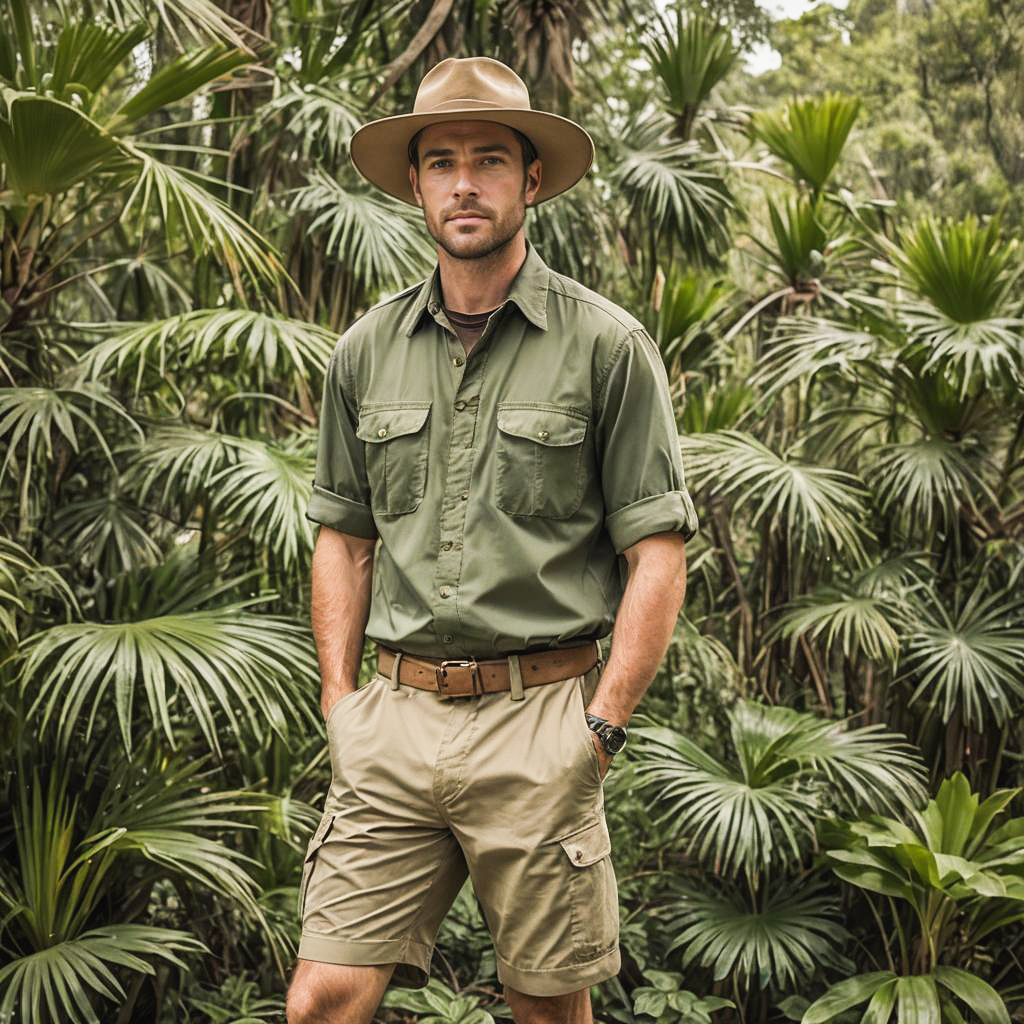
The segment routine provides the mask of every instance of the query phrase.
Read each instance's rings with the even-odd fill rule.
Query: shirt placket
[[[489,346],[485,343],[499,314],[494,314],[468,357],[440,309],[432,305],[430,310],[444,330],[448,363],[454,385],[454,393],[449,413],[451,426],[445,487],[439,517],[439,543],[434,575],[435,611],[434,620],[437,637],[451,654],[457,655],[461,646],[460,590],[464,540],[474,462],[477,452],[475,441],[482,385]]]

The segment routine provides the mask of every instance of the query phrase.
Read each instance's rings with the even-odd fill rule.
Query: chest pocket
[[[569,517],[579,509],[583,492],[583,452],[588,421],[585,415],[542,403],[499,403],[497,413],[498,437],[496,455],[495,501],[498,508],[510,515],[543,517],[556,519]]]
[[[356,434],[365,444],[366,471],[371,491],[371,506],[374,512],[386,514],[402,514],[414,511],[419,505],[425,492],[427,469],[430,401],[424,402],[368,403],[361,408]]]

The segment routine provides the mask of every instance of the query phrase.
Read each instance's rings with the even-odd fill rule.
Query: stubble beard
[[[482,227],[491,226],[493,230],[486,234],[478,228],[475,232],[457,236],[462,242],[456,246],[445,236],[444,229],[447,221],[438,222],[425,214],[425,221],[428,231],[437,244],[453,259],[470,261],[488,258],[499,252],[510,244],[522,227],[525,220],[525,203],[521,201],[515,208],[507,212],[503,217],[486,221]]]

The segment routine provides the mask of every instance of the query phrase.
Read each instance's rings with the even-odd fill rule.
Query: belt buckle
[[[453,699],[454,697],[483,695],[483,691],[479,676],[479,668],[476,659],[448,659],[442,660],[435,670],[435,676],[440,699]],[[447,688],[446,680],[449,667],[455,669],[470,669],[471,692],[454,694],[444,692]]]

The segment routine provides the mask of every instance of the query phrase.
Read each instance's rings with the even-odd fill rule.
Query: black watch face
[[[626,732],[622,727],[614,726],[607,730],[605,738],[605,746],[609,753],[614,755],[621,751],[625,745],[627,736]]]

